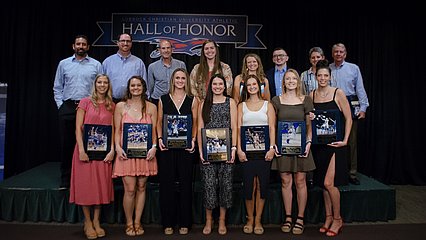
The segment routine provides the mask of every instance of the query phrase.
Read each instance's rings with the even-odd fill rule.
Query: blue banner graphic
[[[93,46],[116,46],[117,37],[122,33],[127,33],[131,35],[134,42],[147,42],[151,44],[156,44],[162,39],[168,39],[174,44],[174,53],[178,53],[192,55],[200,55],[202,43],[207,39],[211,39],[219,43],[226,43],[235,44],[235,48],[250,49],[266,49],[266,47],[257,36],[262,26],[261,24],[248,24],[248,16],[242,15],[212,15],[204,14],[200,15],[196,14],[154,14],[136,13],[132,14],[124,13],[112,13],[112,22],[99,21],[97,23],[103,33],[94,41]],[[160,55],[155,51],[151,53],[151,57],[155,58]]]

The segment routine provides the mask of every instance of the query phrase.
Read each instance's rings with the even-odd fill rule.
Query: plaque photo
[[[360,110],[360,104],[356,95],[350,95],[352,96],[347,96],[348,101],[350,106],[352,117],[352,119],[358,119],[358,117]]]
[[[229,128],[217,128],[207,129],[203,128],[201,132],[202,136],[202,143],[204,160],[211,162],[218,162],[227,161],[231,159],[231,150],[230,133]]]
[[[314,113],[315,117],[312,121],[312,144],[328,144],[333,142],[342,140],[342,124],[340,116],[340,110],[316,110]]]
[[[278,121],[278,129],[277,144],[280,154],[285,155],[304,155],[306,144],[306,125],[305,121]]]
[[[179,148],[184,149],[192,147],[192,115],[169,115],[165,114],[163,118],[163,141],[165,146],[170,149]]]
[[[83,135],[83,139],[84,149],[88,156],[90,160],[98,160],[102,161],[111,150],[112,136],[112,127],[113,126],[109,125],[84,124]]]
[[[152,146],[152,124],[132,123],[124,123],[123,130],[123,148],[128,158],[146,158],[148,151]]]
[[[269,150],[270,143],[269,138],[269,125],[258,125],[256,126],[241,126],[241,132],[240,130],[241,138],[241,149],[245,152],[247,157],[254,160],[259,159],[263,160],[267,151]]]

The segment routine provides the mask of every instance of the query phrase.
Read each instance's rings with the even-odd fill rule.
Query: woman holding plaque
[[[193,162],[197,129],[198,99],[190,95],[189,78],[187,71],[182,68],[177,68],[172,74],[170,84],[169,93],[161,96],[158,105],[158,119],[157,123],[158,145],[161,151],[158,154],[159,179],[160,183],[160,201],[161,219],[165,234],[169,235],[173,234],[175,225],[179,225],[179,234],[187,234],[192,224],[192,196]],[[179,125],[178,121],[185,121],[175,119],[179,116],[191,118],[192,126],[188,126],[188,122],[181,123],[186,129],[186,133],[192,136],[189,144],[185,135],[184,140],[179,136],[178,144],[183,141],[185,147],[177,146],[173,146],[177,144],[167,144],[173,140],[167,139],[163,139],[163,133],[168,134],[169,119],[163,119],[174,117],[170,121],[173,129],[178,129]],[[176,181],[179,182],[178,191],[178,195],[176,195]],[[172,136],[176,134],[172,131]]]
[[[206,211],[206,218],[205,225],[202,233],[206,235],[211,233],[213,225],[213,218],[212,213],[214,208],[220,207],[218,234],[225,235],[227,231],[225,222],[226,212],[232,205],[232,195],[233,173],[237,139],[237,109],[235,101],[226,94],[227,84],[225,78],[221,75],[213,75],[209,81],[208,88],[205,100],[201,104],[199,113],[198,134],[198,142],[202,143],[201,132],[203,128],[207,129],[224,128],[230,129],[230,133],[231,139],[226,139],[226,141],[231,141],[232,145],[230,157],[226,162],[210,162],[205,159],[203,155],[203,146],[204,144],[199,144],[199,148],[201,163],[200,169],[202,177],[204,202],[204,206]]]
[[[277,113],[277,120],[283,122],[304,122],[306,129],[306,136],[300,137],[300,141],[306,137],[306,145],[304,152],[300,152],[292,155],[283,155],[273,160],[271,169],[280,171],[282,196],[285,209],[285,221],[281,228],[284,233],[292,232],[294,234],[302,234],[304,230],[304,214],[307,202],[307,196],[306,173],[315,169],[315,164],[310,149],[312,141],[312,129],[309,114],[313,109],[312,99],[302,93],[302,82],[296,70],[288,68],[283,77],[282,85],[283,95],[273,97],[272,101]],[[296,187],[298,212],[296,220],[293,225],[292,212],[292,207],[293,193],[292,189],[293,181]],[[289,132],[285,135],[290,135],[293,139],[295,131]],[[278,138],[282,138],[283,133],[279,132]],[[278,146],[278,149],[282,149],[282,146]]]
[[[72,165],[70,191],[70,203],[74,203],[82,206],[84,217],[84,233],[88,239],[92,239],[106,236],[105,231],[101,228],[99,219],[101,210],[101,204],[108,204],[114,200],[114,196],[113,185],[111,177],[112,171],[112,161],[114,157],[114,150],[113,141],[111,141],[111,149],[103,159],[89,160],[89,156],[85,150],[83,137],[84,124],[103,125],[113,126],[113,114],[115,105],[112,100],[112,92],[109,77],[101,74],[95,78],[90,96],[82,99],[77,107],[76,124],[76,143],[73,156]],[[93,208],[93,218],[91,218],[91,208]],[[112,138],[113,133],[108,137]]]
[[[157,175],[156,145],[157,139],[156,135],[157,109],[155,105],[150,102],[146,101],[146,84],[144,79],[139,76],[132,76],[128,81],[127,86],[127,90],[123,101],[117,103],[114,115],[115,135],[116,157],[113,172],[113,177],[121,177],[124,187],[123,206],[126,219],[126,226],[125,233],[129,236],[141,235],[145,232],[141,224],[141,218],[145,204],[146,194],[146,185],[148,176]],[[146,158],[128,158],[123,148],[123,128],[125,123],[144,124],[152,124],[152,148],[147,150]],[[141,135],[138,139],[143,139]]]
[[[261,223],[261,219],[267,193],[270,175],[271,161],[275,154],[275,124],[276,118],[274,109],[271,103],[263,99],[260,91],[261,81],[256,75],[248,75],[243,81],[244,84],[242,89],[241,102],[238,106],[238,137],[241,133],[241,126],[269,126],[269,142],[271,147],[265,150],[266,153],[261,158],[257,159],[250,158],[250,155],[242,151],[242,144],[248,144],[242,141],[241,137],[238,138],[238,156],[243,165],[244,192],[247,215],[247,222],[243,229],[244,233],[264,234],[264,229]],[[256,148],[260,147],[260,137],[258,132],[254,133],[250,132],[249,135],[252,135],[253,147]],[[256,212],[256,216],[254,218],[254,212]]]
[[[310,93],[314,103],[315,110],[338,110],[340,115],[345,118],[344,136],[342,141],[336,141],[329,144],[319,145],[315,144],[312,148],[317,168],[314,174],[314,182],[319,184],[323,189],[323,193],[326,215],[325,224],[318,230],[322,233],[326,233],[327,236],[335,236],[340,233],[343,226],[343,221],[340,214],[340,193],[337,187],[343,185],[347,184],[347,162],[344,158],[352,123],[352,118],[349,104],[344,92],[340,89],[330,86],[331,72],[327,60],[321,60],[317,62],[316,78],[318,83],[318,88]]]

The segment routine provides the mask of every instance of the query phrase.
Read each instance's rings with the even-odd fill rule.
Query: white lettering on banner
[[[210,24],[212,25],[200,24],[184,24],[186,25],[179,24],[178,27],[178,35],[189,35],[200,36],[198,35],[207,36],[236,36],[235,30],[235,26],[233,25],[221,25],[223,24],[216,25]]]

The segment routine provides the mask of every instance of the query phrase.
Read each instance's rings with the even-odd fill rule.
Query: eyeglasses
[[[125,40],[121,39],[123,40],[117,40],[121,43],[130,43],[133,41],[131,40]]]
[[[273,58],[283,58],[288,55],[283,54],[280,54],[278,55],[273,55]]]

